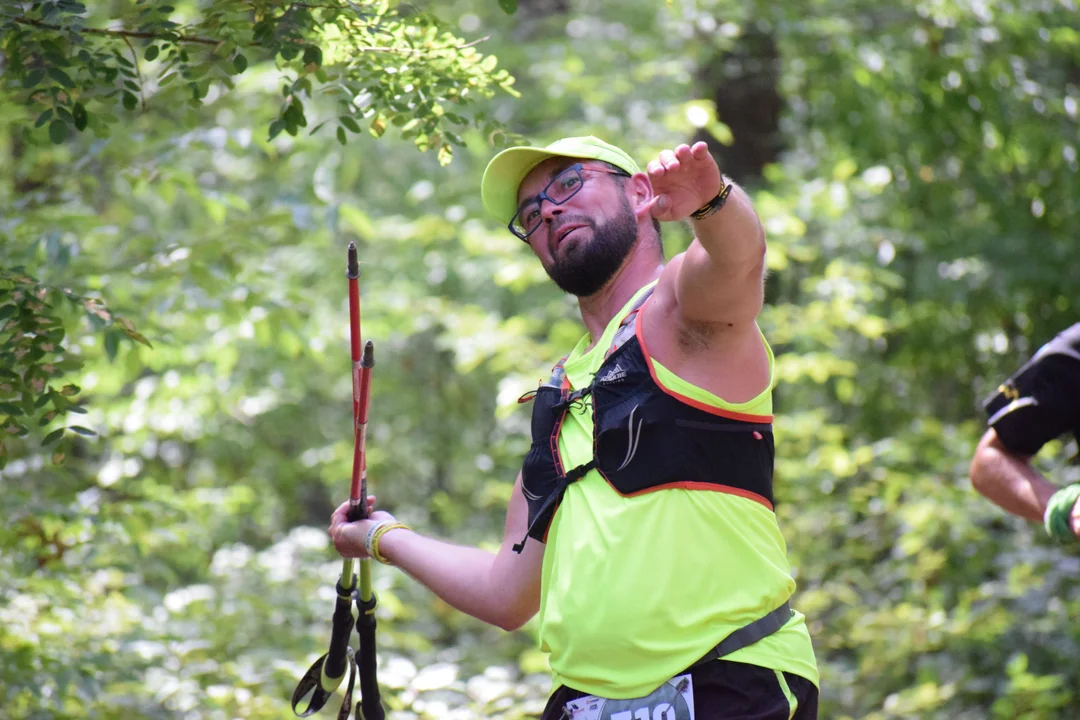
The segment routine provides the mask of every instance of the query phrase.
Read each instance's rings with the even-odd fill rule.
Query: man
[[[447,544],[412,532],[381,511],[365,521],[346,523],[347,504],[335,511],[330,529],[337,550],[348,557],[374,557],[398,566],[456,608],[504,629],[515,630],[539,612],[540,647],[548,653],[555,687],[543,719],[716,718],[803,719],[817,717],[817,668],[804,617],[789,606],[795,586],[773,510],[772,353],[755,322],[763,301],[765,238],[747,195],[723,177],[704,143],[662,151],[643,173],[627,153],[594,137],[564,138],[544,148],[511,148],[493,158],[481,187],[485,207],[531,248],[557,286],[576,296],[587,333],[533,396],[533,442],[510,498],[502,546],[496,554]],[[687,251],[665,265],[658,221],[688,220],[696,236]]]
[[[1041,349],[986,402],[990,426],[980,441],[970,466],[970,479],[976,490],[1010,513],[1035,521],[1042,521],[1049,535],[1060,540],[1072,540],[1080,536],[1080,483],[1059,489],[1031,465],[1031,458],[1049,441],[1069,431],[1080,441],[1080,322],[1058,335]]]

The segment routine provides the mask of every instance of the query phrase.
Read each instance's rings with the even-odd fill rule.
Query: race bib
[[[695,720],[692,681],[690,674],[686,674],[670,679],[646,697],[620,700],[606,699],[589,696],[570,701],[564,706],[571,720]]]

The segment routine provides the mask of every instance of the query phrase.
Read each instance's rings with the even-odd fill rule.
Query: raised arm
[[[1059,488],[1048,480],[1030,464],[1030,457],[1011,452],[1002,442],[992,427],[984,434],[973,457],[970,467],[970,479],[974,488],[981,494],[1009,513],[1041,524],[1049,500]],[[1080,534],[1080,516],[1073,512],[1073,532]]]
[[[673,151],[666,150],[646,167],[655,194],[650,211],[660,221],[676,221],[690,218],[695,237],[685,254],[671,263],[671,270],[675,272],[674,291],[681,316],[691,323],[721,323],[734,326],[751,324],[762,308],[766,242],[764,231],[749,198],[743,190],[722,176],[705,143],[700,142],[691,147],[682,144]],[[722,205],[699,219],[690,216],[718,196],[729,183],[730,189]]]
[[[1069,331],[1078,334],[1074,339],[1064,333],[1046,346],[999,389],[986,403],[990,426],[978,445],[970,466],[970,480],[977,491],[1008,512],[1038,522],[1043,522],[1049,504],[1055,507],[1051,514],[1068,518],[1072,534],[1080,536],[1080,510],[1076,504],[1077,489],[1060,489],[1031,465],[1031,458],[1050,440],[1068,431],[1080,428],[1080,359],[1069,344],[1080,340],[1080,324]]]
[[[527,527],[527,504],[521,490],[520,474],[515,483],[509,503],[502,542],[497,553],[440,541],[409,530],[396,529],[382,535],[378,549],[381,555],[411,576],[453,607],[476,618],[509,631],[521,627],[539,610],[540,576],[544,545],[534,541],[527,543],[521,554],[514,553],[510,548],[525,535]],[[336,549],[345,557],[368,557],[364,545],[365,532],[373,521],[392,519],[388,513],[377,511],[370,520],[349,523],[345,520],[346,504],[333,513],[330,531]]]

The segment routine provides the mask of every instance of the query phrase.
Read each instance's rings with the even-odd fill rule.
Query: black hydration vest
[[[761,422],[762,418],[724,411],[666,391],[653,376],[635,327],[637,312],[652,291],[641,297],[620,325],[613,344],[589,386],[572,392],[563,367],[565,358],[556,365],[549,381],[519,401],[533,399],[532,444],[522,466],[522,489],[528,505],[528,532],[514,550],[520,553],[528,537],[544,542],[557,506],[568,486],[595,468],[620,495],[629,496],[666,488],[679,488],[721,491],[751,498],[772,509],[774,443],[771,422]],[[567,470],[558,451],[558,437],[571,404],[591,402],[594,423],[592,460]]]
[[[988,425],[994,428],[1007,447],[1014,452],[1034,455],[1047,442],[1063,432],[1071,431],[1080,444],[1080,412],[1076,411],[1080,403],[1080,322],[1061,332],[1037,351],[1033,357],[1005,382],[983,404],[990,417]],[[1080,463],[1080,452],[1072,461]]]

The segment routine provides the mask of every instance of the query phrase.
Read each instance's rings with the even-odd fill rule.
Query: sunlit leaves
[[[41,5],[50,23],[153,29],[157,40],[29,31],[18,40],[36,56],[6,54],[0,136],[10,139],[0,171],[0,265],[31,269],[0,289],[0,511],[0,674],[7,717],[193,714],[280,718],[302,665],[323,652],[336,563],[323,528],[346,488],[352,449],[343,248],[350,239],[361,247],[364,333],[378,345],[369,442],[369,477],[382,506],[414,525],[461,543],[497,544],[511,481],[528,446],[528,415],[516,402],[583,333],[573,300],[559,297],[528,250],[483,215],[477,196],[480,172],[497,145],[516,141],[496,119],[542,142],[567,133],[598,133],[639,160],[702,132],[741,152],[747,139],[715,111],[754,57],[711,78],[699,70],[759,25],[774,35],[780,53],[783,151],[749,188],[769,238],[767,308],[759,320],[776,356],[777,509],[823,673],[822,717],[1064,717],[1079,681],[1075,558],[970,491],[965,468],[982,426],[978,399],[1075,310],[1077,91],[1067,80],[1075,36],[1063,12],[994,5],[988,22],[977,4],[598,3],[562,15],[559,4],[534,4],[507,18],[495,3],[440,4],[441,24],[407,6],[357,4],[331,21],[332,9],[227,1],[169,5],[146,1],[112,19],[99,2],[83,18]],[[549,690],[535,635],[493,632],[453,611],[396,570],[379,568],[381,663],[392,713],[431,713],[441,698],[480,717],[521,716]],[[1055,443],[1036,461],[1056,483],[1080,479],[1063,461],[1071,445]],[[682,225],[664,228],[669,254],[690,241]],[[13,3],[0,3],[0,35],[7,41]],[[48,140],[54,120],[67,127],[61,148]],[[60,323],[23,329],[27,315]]]
[[[91,325],[104,327],[115,322],[122,328],[122,334],[112,329],[106,331],[106,339],[123,335],[143,344],[150,344],[126,318],[115,318],[97,298],[84,298],[66,289],[57,289],[41,284],[25,272],[0,268],[0,404],[0,416],[7,415],[7,422],[0,420],[0,448],[12,440],[3,436],[26,437],[30,431],[25,423],[39,427],[51,425],[59,416],[69,413],[81,414],[86,412],[75,400],[80,391],[79,386],[69,383],[57,387],[66,376],[82,367],[82,361],[65,346],[66,329],[63,321],[74,311],[84,311]],[[61,428],[47,433],[41,445],[49,445],[60,438],[65,429]],[[93,431],[80,426],[71,426],[70,430],[83,435],[94,435]]]
[[[278,63],[277,70],[287,81],[286,100],[277,119],[269,122],[266,135],[272,140],[282,132],[294,136],[306,126],[311,104],[327,95],[357,124],[367,118],[401,127],[412,120],[419,124],[405,132],[420,150],[436,149],[443,164],[452,156],[445,143],[463,144],[446,126],[468,121],[462,114],[444,118],[440,104],[453,103],[465,108],[501,89],[513,95],[513,78],[504,70],[496,70],[496,57],[481,55],[473,45],[450,34],[435,17],[368,0],[359,4],[346,0],[315,4],[276,0],[259,9],[252,24],[249,2],[228,0],[207,5],[195,21],[185,17],[182,30],[171,5],[125,7],[118,18],[106,16],[102,10],[74,10],[74,3],[36,3],[0,24],[0,49],[12,62],[7,74],[37,118],[37,127],[48,123],[48,138],[57,145],[69,141],[69,128],[106,135],[120,109],[131,112],[181,103],[201,107],[211,93],[234,88],[233,77],[247,73],[253,64]]]

